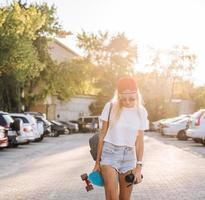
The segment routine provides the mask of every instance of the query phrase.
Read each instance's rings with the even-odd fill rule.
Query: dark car
[[[18,142],[17,139],[18,133],[20,130],[20,121],[18,119],[14,120],[11,117],[8,113],[4,112],[1,111],[0,114],[0,126],[3,126],[5,129],[8,139],[9,143],[9,147],[16,147],[18,146]]]
[[[52,132],[57,134],[58,135],[65,134],[69,134],[69,131],[66,126],[65,126],[59,122],[58,122],[54,120],[49,121],[51,122],[51,130]]]
[[[77,123],[69,122],[71,121],[66,122],[64,121],[60,121],[60,123],[61,123],[65,126],[67,127],[70,132],[75,133],[79,132],[79,128]]]

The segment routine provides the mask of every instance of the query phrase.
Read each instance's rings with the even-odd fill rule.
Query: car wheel
[[[54,133],[54,137],[59,137],[60,135],[59,131],[55,131]]]
[[[43,140],[44,136],[42,135],[41,135],[38,141],[39,142]]]
[[[183,130],[182,130],[178,132],[177,136],[178,140],[187,140],[188,138],[185,131]]]

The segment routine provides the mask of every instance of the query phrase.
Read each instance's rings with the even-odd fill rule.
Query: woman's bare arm
[[[135,144],[136,149],[136,153],[137,161],[142,161],[143,157],[144,149],[144,135],[143,131],[139,130],[138,133],[138,134]],[[139,184],[142,180],[141,175],[141,169],[142,169],[140,165],[137,165],[134,171],[135,171],[136,175],[135,180],[136,182],[136,179]]]
[[[136,149],[136,153],[137,161],[142,161],[144,152],[144,132],[140,130],[139,129],[138,134],[135,144]]]

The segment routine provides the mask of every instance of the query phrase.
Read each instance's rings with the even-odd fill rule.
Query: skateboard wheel
[[[86,173],[81,175],[81,179],[84,180],[88,179],[88,175]]]
[[[86,188],[87,192],[93,190],[94,189],[92,185],[90,185],[86,186]]]

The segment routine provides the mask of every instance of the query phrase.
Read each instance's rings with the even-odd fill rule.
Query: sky
[[[139,60],[137,66],[139,70],[144,68],[148,55],[147,51],[150,47],[158,49],[169,49],[176,45],[185,45],[189,47],[191,51],[197,55],[197,62],[196,69],[193,76],[194,83],[197,85],[205,84],[205,30],[204,26],[205,12],[205,1],[201,0],[27,0],[27,2],[46,2],[51,5],[54,4],[57,8],[57,16],[64,29],[73,32],[73,36],[66,39],[60,40],[65,44],[74,50],[78,53],[82,53],[76,47],[75,35],[83,30],[90,32],[96,33],[99,31],[107,31],[111,33],[124,32],[127,37],[132,40],[138,45],[139,53]],[[0,2],[10,2],[10,0],[0,0]]]

